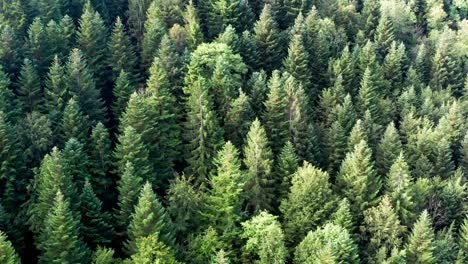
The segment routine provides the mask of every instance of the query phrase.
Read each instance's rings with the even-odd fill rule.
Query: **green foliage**
[[[150,264],[154,263],[159,264],[176,264],[180,263],[176,261],[173,251],[169,247],[159,240],[157,234],[150,234],[149,236],[140,238],[138,241],[137,246],[136,253],[131,256],[131,260],[128,261],[128,263],[137,264]]]
[[[94,253],[92,261],[93,264],[110,264],[114,263],[114,257],[113,259],[114,254],[114,250],[103,247],[98,247]]]
[[[297,170],[299,166],[299,162],[293,146],[288,140],[284,146],[281,151],[277,159],[278,159],[276,166],[276,179],[279,184],[277,188],[276,196],[280,201],[287,196],[288,193],[291,186],[292,180],[294,174]]]
[[[42,92],[41,87],[40,78],[37,71],[35,67],[30,60],[26,59],[21,69],[19,77],[19,86],[17,90],[19,97],[19,103],[24,113],[29,113],[33,111],[37,111],[41,107],[42,101]]]
[[[14,249],[10,241],[8,241],[7,237],[4,232],[0,232],[0,252],[1,250],[2,254],[0,257],[0,261],[1,263],[12,264],[17,264],[21,263],[19,258]]]
[[[269,4],[265,4],[261,13],[259,19],[255,24],[254,29],[254,39],[260,63],[259,64],[260,68],[261,68],[268,72],[272,72],[274,68],[274,65],[278,65],[281,61],[283,51],[282,42],[282,37],[280,32],[272,10],[272,6]]]
[[[142,61],[146,67],[147,70],[153,61],[162,38],[167,30],[164,25],[160,18],[157,14],[157,7],[156,2],[151,2],[147,11],[147,18],[144,22],[144,34],[141,36],[133,36],[135,37],[139,37],[140,42],[139,46],[141,46],[142,54]],[[134,3],[144,3],[148,5],[149,1],[141,1],[135,0]],[[135,29],[138,35],[138,30],[142,30],[137,27]]]
[[[258,256],[259,259],[253,263],[265,264],[268,263],[281,264],[285,262],[288,253],[284,243],[284,236],[281,227],[276,218],[276,217],[262,210],[258,215],[254,217],[250,220],[242,224],[244,229],[242,237],[247,239],[245,250],[254,256]]]
[[[83,113],[80,108],[76,99],[76,97],[72,97],[67,103],[63,112],[61,128],[62,134],[62,142],[67,142],[69,139],[74,138],[78,140],[83,143],[87,142],[87,138],[89,129],[89,121],[87,117]]]
[[[251,98],[246,95],[241,89],[238,98],[233,100],[227,113],[224,126],[225,130],[225,137],[231,141],[235,146],[239,147],[243,145],[243,142],[253,120],[255,115],[252,108]]]
[[[423,211],[414,225],[413,229],[406,246],[407,256],[407,261],[414,263],[435,263],[433,254],[434,248],[434,232],[432,228],[432,224],[427,211]]]
[[[398,132],[395,127],[395,125],[392,121],[386,128],[382,138],[381,139],[377,148],[376,157],[376,163],[378,170],[381,175],[384,175],[389,172],[390,168],[393,164],[402,150],[402,146]]]
[[[92,176],[90,180],[95,189],[95,191],[98,197],[102,198],[111,196],[108,192],[113,184],[113,180],[109,175],[112,165],[112,161],[111,142],[109,137],[109,133],[107,129],[102,123],[98,123],[93,129],[91,135],[91,140],[89,154],[89,171]]]
[[[120,76],[122,75],[122,71],[131,74],[131,80],[135,80],[137,76],[136,68],[137,66],[136,54],[135,53],[131,42],[125,31],[125,29],[120,17],[117,17],[108,42],[108,47],[110,54],[109,61],[109,65],[111,66],[113,74],[113,80],[116,80],[116,86],[118,86]],[[129,2],[135,2],[134,0]]]
[[[48,115],[53,127],[53,131],[56,132],[60,130],[60,121],[62,118],[63,112],[69,96],[67,89],[64,89],[65,85],[64,73],[64,69],[62,65],[58,56],[55,56],[51,66],[50,66],[45,83],[44,92],[44,109],[48,114]]]

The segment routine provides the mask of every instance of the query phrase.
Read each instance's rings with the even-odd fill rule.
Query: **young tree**
[[[269,263],[274,264],[284,264],[288,253],[284,243],[284,236],[276,216],[274,216],[262,210],[258,215],[254,217],[250,220],[242,223],[244,230],[241,236],[247,240],[245,247],[244,249],[260,259],[256,262],[260,264],[265,264]]]
[[[247,183],[245,187],[245,190],[247,198],[247,211],[250,213],[255,213],[265,209],[271,209],[272,207],[273,192],[275,183],[272,173],[273,159],[273,154],[268,144],[268,140],[265,129],[261,125],[257,118],[252,124],[244,147],[244,158],[243,162],[247,168]]]
[[[41,232],[39,243],[39,247],[41,250],[41,254],[39,258],[39,263],[51,263],[55,262],[66,263],[82,263],[87,261],[88,257],[88,250],[80,239],[79,234],[79,220],[71,210],[69,202],[59,190],[58,190],[50,211],[49,211],[45,217],[44,228]]]
[[[407,256],[407,261],[411,263],[433,263],[434,259],[433,255],[434,245],[434,232],[432,228],[432,224],[427,211],[426,210],[421,213],[419,218],[413,227],[412,233],[410,234],[408,242],[406,246]]]
[[[328,218],[332,211],[335,203],[334,195],[329,182],[329,178],[327,173],[320,170],[305,162],[303,166],[299,168],[292,178],[292,185],[287,198],[282,201],[280,208],[284,218],[284,227],[287,240],[290,244],[295,245],[305,237],[308,231],[312,230],[319,226],[324,222],[323,220]]]

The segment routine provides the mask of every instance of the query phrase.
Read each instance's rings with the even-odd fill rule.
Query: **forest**
[[[0,264],[237,264],[467,264],[468,256],[468,0],[0,0]]]

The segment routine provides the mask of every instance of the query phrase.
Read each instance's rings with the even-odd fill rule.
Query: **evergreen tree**
[[[135,207],[135,210],[131,217],[131,221],[127,231],[129,238],[126,248],[132,254],[138,252],[138,246],[137,244],[139,239],[149,236],[153,234],[157,234],[159,239],[168,245],[172,245],[174,243],[170,220],[167,215],[164,208],[158,200],[154,192],[153,191],[150,183],[146,182],[141,191],[138,202]]]
[[[371,116],[375,118],[381,116],[379,109],[379,100],[378,91],[379,87],[376,82],[374,74],[372,69],[368,67],[365,70],[361,82],[358,98],[358,102],[357,107],[360,114],[364,115],[365,111],[369,109]]]
[[[310,231],[300,244],[296,247],[294,255],[294,264],[305,263],[359,263],[359,256],[357,251],[357,247],[351,237],[347,230],[340,226],[332,224],[326,224],[326,225],[314,231]],[[332,262],[328,261],[322,262],[325,256],[329,256],[325,259],[332,259]]]
[[[86,61],[83,57],[82,52],[78,49],[73,49],[70,54],[66,67],[65,86],[71,96],[76,96],[76,100],[80,108],[85,115],[89,117],[92,123],[105,120],[105,107],[100,97],[100,93],[95,84],[92,73],[89,70]]]
[[[115,261],[113,257],[114,255],[114,250],[99,246],[96,250],[93,256],[92,263],[95,264],[111,264]]]
[[[420,216],[416,223],[414,224],[412,232],[409,237],[408,242],[406,246],[407,256],[407,261],[411,263],[434,263],[434,258],[433,254],[434,246],[434,232],[432,228],[432,224],[427,211],[423,211]]]
[[[279,64],[281,61],[283,51],[282,42],[282,37],[280,32],[272,10],[272,6],[269,4],[265,4],[262,11],[258,21],[255,24],[254,28],[255,36],[254,36],[256,48],[258,52],[258,56],[260,60],[260,67],[268,72],[272,72],[275,66]]]
[[[403,67],[405,51],[405,46],[401,43],[398,47],[395,42],[393,42],[386,57],[385,57],[382,69],[384,73],[385,78],[388,83],[388,88],[385,95],[392,97],[400,93],[403,80]]]
[[[299,168],[292,178],[292,185],[287,198],[282,201],[280,209],[284,217],[285,232],[287,239],[293,246],[304,238],[309,230],[312,230],[323,223],[323,219],[327,219],[333,209],[335,201],[327,173],[320,170],[305,162],[303,166]]]
[[[362,212],[376,203],[378,193],[379,193],[381,184],[378,176],[376,175],[373,163],[371,159],[371,151],[364,140],[354,147],[353,152],[348,153],[341,166],[339,174],[337,177],[337,184],[342,191],[343,195],[350,201],[351,207],[354,212]],[[360,219],[360,214],[356,215],[356,219]]]
[[[116,161],[115,165],[116,169],[116,174],[122,177],[126,173],[130,173],[128,170],[129,165],[126,163],[130,163],[133,168],[132,177],[136,178],[143,181],[155,182],[152,165],[149,160],[148,149],[142,141],[141,136],[133,127],[127,126],[118,137],[118,143],[114,152],[114,157]]]
[[[190,50],[194,50],[199,44],[203,42],[203,34],[201,30],[200,25],[195,6],[194,7],[193,1],[190,0],[188,4],[187,3],[186,8],[184,16],[185,25],[185,29],[187,33],[188,47],[189,45]]]
[[[109,133],[106,127],[102,123],[98,123],[93,129],[91,135],[89,155],[89,171],[92,177],[90,179],[93,187],[94,185],[95,192],[101,199],[105,198],[112,197],[112,193],[109,193],[113,184],[113,180],[110,176],[110,170],[112,166],[112,161],[111,142]]]
[[[392,42],[394,42],[395,38],[393,30],[393,25],[391,20],[386,16],[382,16],[379,21],[378,25],[375,32],[375,42],[381,58],[385,58],[387,55],[392,45]]]
[[[110,222],[112,216],[107,212],[102,211],[102,203],[96,195],[88,179],[86,179],[80,197],[81,226],[80,229],[83,239],[92,249],[99,245],[107,244],[111,241],[113,233],[113,228]]]
[[[28,28],[27,37],[25,43],[25,53],[29,59],[31,59],[32,64],[36,66],[38,72],[42,74],[45,67],[48,65],[51,58],[49,53],[48,53],[46,37],[45,33],[44,26],[40,18],[35,18]]]
[[[188,142],[187,147],[187,158],[188,166],[185,171],[188,174],[196,176],[199,183],[204,182],[213,168],[212,163],[212,159],[222,144],[223,140],[223,131],[219,124],[215,113],[212,109],[210,99],[205,88],[206,83],[201,79],[191,86],[191,92],[187,102],[187,120],[185,124],[186,138]]]
[[[468,219],[466,216],[460,228],[459,236],[458,238],[459,252],[457,258],[457,264],[459,263],[463,263],[464,261],[468,260],[468,249],[467,251],[468,243]]]
[[[147,10],[147,18],[144,24],[144,33],[140,39],[139,46],[141,50],[142,61],[145,66],[144,69],[148,69],[153,61],[156,54],[162,38],[167,30],[163,22],[156,12],[158,12],[156,3],[152,2]],[[139,1],[135,0],[134,2],[148,2],[146,1]]]
[[[310,81],[312,74],[308,65],[309,61],[309,55],[305,47],[304,48],[303,35],[301,34],[296,34],[291,37],[291,39],[288,50],[288,55],[285,60],[284,63],[285,70],[290,73],[293,77],[301,83],[310,98],[315,98],[316,94],[312,89]]]
[[[388,173],[392,165],[396,160],[402,149],[402,146],[398,132],[393,122],[391,122],[387,127],[379,144],[377,148],[376,157],[376,163],[378,170],[381,175],[384,175]]]
[[[228,25],[235,26],[241,23],[240,5],[240,1],[228,0],[216,0],[211,2],[211,6],[209,8],[208,19],[207,23],[209,39],[213,39],[214,38],[224,31]]]
[[[8,241],[7,237],[4,233],[0,231],[0,252],[3,252],[0,256],[0,261],[1,263],[12,264],[19,264],[21,263],[19,258],[14,249],[10,241]]]
[[[363,123],[361,119],[358,119],[355,124],[350,133],[348,140],[348,147],[347,152],[352,152],[354,149],[356,145],[357,145],[363,140],[367,142],[369,141],[367,134],[367,133],[364,122]]]
[[[254,213],[264,209],[271,209],[273,196],[274,180],[272,173],[273,159],[273,154],[268,144],[268,140],[265,129],[261,125],[257,118],[252,124],[244,147],[244,158],[243,162],[247,168],[247,183],[245,187],[245,190],[247,198],[247,211],[250,213]]]
[[[7,74],[16,75],[21,64],[21,53],[18,47],[21,47],[21,43],[18,39],[17,32],[21,31],[16,31],[9,25],[5,25],[2,29],[0,36],[0,61],[3,68]]]
[[[65,144],[61,155],[62,169],[63,173],[69,177],[71,177],[78,187],[81,190],[86,178],[87,180],[90,176],[88,168],[89,167],[88,156],[84,149],[84,144],[80,142],[74,138],[70,138]]]
[[[138,239],[136,247],[136,251],[131,257],[130,263],[139,264],[159,263],[174,264],[180,263],[176,261],[174,252],[166,245],[159,239],[157,234],[153,233],[145,237]]]
[[[131,42],[125,31],[125,29],[120,17],[117,17],[112,30],[109,40],[108,45],[108,49],[110,54],[109,61],[109,65],[111,66],[113,75],[113,80],[117,79],[116,83],[118,83],[118,79],[123,71],[131,75],[131,80],[135,81],[137,73],[136,70],[137,65],[136,56]],[[129,2],[135,2],[134,0]]]
[[[38,166],[41,160],[46,153],[50,151],[54,140],[50,122],[46,115],[41,114],[38,112],[33,112],[28,114],[16,124],[16,129],[24,159],[29,161],[31,166]],[[18,159],[19,162],[22,159]]]
[[[281,151],[277,159],[278,159],[275,172],[276,176],[276,182],[280,183],[276,189],[276,193],[275,198],[277,196],[279,201],[286,197],[290,189],[293,176],[296,172],[299,166],[299,160],[295,152],[293,145],[288,141],[284,146]]]
[[[88,135],[89,127],[89,122],[87,116],[84,116],[81,110],[75,97],[72,97],[68,102],[63,112],[62,122],[61,126],[62,136],[62,142],[67,142],[69,139],[74,138],[78,140],[83,143],[86,143]]]
[[[224,128],[225,130],[225,137],[231,141],[235,146],[239,147],[243,145],[243,140],[247,133],[254,118],[254,113],[251,104],[251,100],[241,89],[239,92],[239,97],[234,100],[231,104],[226,116]]]
[[[248,93],[251,99],[251,105],[254,111],[257,116],[263,112],[265,99],[266,101],[268,87],[267,86],[267,77],[264,71],[258,72],[253,72],[250,79],[248,83],[249,88]]]
[[[116,119],[120,118],[125,109],[130,98],[131,94],[135,92],[135,89],[131,83],[129,78],[130,78],[128,73],[122,70],[121,70],[115,82],[115,85],[113,90],[113,94],[115,99],[112,106],[113,113]]]
[[[277,264],[285,263],[287,255],[287,250],[284,244],[284,236],[281,227],[276,218],[278,218],[264,211],[263,211],[250,220],[242,223],[244,230],[241,236],[247,239],[245,250],[252,253],[254,255],[259,257],[259,260],[255,263],[264,264],[268,263]]]
[[[42,101],[42,91],[41,87],[40,78],[37,71],[35,67],[29,59],[25,59],[24,63],[21,69],[19,76],[17,94],[18,92],[20,106],[23,110],[23,113],[29,113],[33,111],[37,111],[41,107]]]
[[[58,190],[50,211],[45,217],[44,228],[41,233],[41,237],[39,247],[41,250],[41,254],[39,258],[39,263],[82,263],[87,261],[88,257],[88,250],[80,239],[79,234],[79,219],[75,216],[71,210],[69,202],[59,190]]]
[[[55,132],[58,132],[60,129],[60,123],[66,103],[68,99],[68,92],[66,88],[65,90],[64,69],[61,63],[59,57],[56,55],[51,65],[45,82],[44,93],[44,110],[47,112],[53,128],[51,129]]]
[[[15,95],[10,87],[11,83],[9,76],[5,73],[0,66],[0,110],[5,114],[6,120],[11,122],[16,121],[19,116],[21,110],[16,107],[17,103],[16,97]]]
[[[138,44],[141,44],[144,36],[145,22],[153,18],[150,14],[149,8],[152,2],[147,0],[129,0],[128,3],[128,18],[129,30],[132,36]]]
[[[344,228],[348,231],[349,234],[353,234],[353,232],[355,225],[351,211],[350,206],[348,199],[344,198],[338,203],[338,205],[336,210],[332,215],[332,223],[336,225],[338,225]]]

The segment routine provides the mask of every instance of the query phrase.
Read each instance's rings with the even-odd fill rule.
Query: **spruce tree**
[[[175,264],[180,264],[176,261],[175,254],[171,248],[170,248],[159,239],[157,234],[153,233],[145,237],[138,239],[135,253],[131,257],[131,263],[138,264],[156,263]]]
[[[120,18],[121,17],[117,17],[112,30],[108,43],[108,48],[110,55],[108,59],[109,60],[109,64],[112,69],[113,77],[112,79],[117,83],[116,79],[120,76],[122,71],[123,71],[131,75],[131,81],[135,81],[137,77],[136,69],[137,65],[136,55],[129,37],[127,35],[123,24]]]
[[[349,235],[355,233],[353,232],[355,227],[354,219],[352,213],[351,214],[350,204],[347,198],[343,198],[338,204],[336,211],[333,213],[331,218],[333,224],[338,225],[344,228],[348,231]]]
[[[87,142],[88,133],[89,129],[89,122],[87,116],[84,115],[79,106],[76,97],[72,97],[68,102],[63,112],[61,127],[62,137],[62,142],[64,143],[68,141],[69,139],[74,138],[78,140],[83,143]]]
[[[251,104],[251,100],[241,89],[239,92],[239,97],[234,100],[231,104],[226,116],[224,128],[225,130],[225,137],[231,141],[237,148],[243,145],[243,141],[248,131],[253,120],[255,115],[252,108]]]
[[[377,148],[376,155],[376,165],[380,174],[383,175],[387,174],[389,172],[390,168],[396,160],[402,149],[402,145],[400,139],[400,137],[394,123],[392,122],[388,124],[388,125],[383,135]]]
[[[92,261],[93,264],[110,264],[114,263],[114,250],[99,246],[94,253]]]
[[[153,61],[156,54],[162,38],[166,33],[167,29],[165,27],[164,23],[158,15],[157,6],[155,2],[152,2],[147,10],[147,18],[144,24],[144,33],[139,43],[139,47],[141,50],[141,55],[144,69],[148,69]]]
[[[56,55],[53,60],[52,64],[49,69],[45,83],[44,92],[44,109],[48,114],[50,120],[52,124],[52,130],[56,132],[60,131],[60,122],[62,118],[63,112],[69,96],[67,89],[65,89],[64,69],[61,63],[59,57]]]
[[[109,133],[106,127],[101,123],[99,123],[93,128],[90,139],[89,162],[89,171],[92,177],[90,179],[93,187],[94,185],[95,193],[102,199],[114,197],[109,192],[113,184],[113,180],[110,176],[110,172],[112,165],[112,159],[111,142]]]
[[[260,211],[264,209],[272,209],[273,193],[275,184],[276,184],[272,173],[273,159],[273,155],[268,143],[268,139],[265,130],[257,118],[252,124],[244,146],[244,158],[243,162],[247,169],[246,178],[247,176],[247,183],[245,187],[245,190],[247,198],[247,212],[252,214]]]
[[[62,170],[64,174],[73,179],[79,189],[81,190],[86,179],[90,177],[89,171],[88,169],[89,165],[88,156],[84,149],[84,144],[80,142],[75,138],[71,138],[66,142],[61,154]]]
[[[41,250],[41,254],[39,257],[39,263],[83,263],[87,261],[88,257],[88,250],[80,239],[79,232],[79,220],[71,210],[69,201],[64,196],[59,189],[51,206],[51,211],[49,211],[45,217],[44,228],[41,232],[39,247]]]
[[[121,70],[115,82],[115,85],[113,91],[114,101],[112,105],[112,108],[115,119],[119,119],[124,111],[126,107],[131,94],[135,92],[135,87],[131,84],[129,75],[126,71]]]
[[[258,21],[255,24],[254,29],[255,37],[254,35],[255,43],[256,47],[260,61],[259,66],[267,72],[271,72],[281,61],[283,51],[281,34],[276,21],[270,4],[265,4],[262,11]]]
[[[406,246],[407,257],[407,261],[411,263],[434,263],[433,251],[434,249],[434,232],[432,228],[432,224],[427,211],[426,210],[422,212],[417,221],[413,226],[411,234],[409,235],[408,242]]]
[[[294,146],[288,141],[284,146],[281,151],[277,159],[278,160],[276,165],[275,176],[276,180],[279,184],[276,190],[277,195],[274,196],[280,201],[286,197],[290,189],[293,176],[296,172],[299,166],[299,160],[295,152]]]
[[[22,109],[23,113],[28,113],[39,110],[42,104],[42,92],[40,78],[36,68],[30,60],[26,59],[23,64],[19,75],[18,86],[17,92],[19,97],[19,103]]]
[[[84,241],[92,248],[96,248],[97,245],[102,245],[110,243],[113,237],[113,228],[110,222],[112,217],[109,213],[102,210],[102,203],[96,195],[88,179],[86,179],[80,197],[81,226],[80,231]]]
[[[97,88],[92,74],[88,68],[86,61],[83,57],[83,53],[78,49],[73,49],[70,54],[66,67],[66,74],[65,80],[66,88],[70,94],[70,96],[76,96],[76,100],[83,113],[89,117],[92,123],[105,121],[105,107],[102,100],[100,98],[100,92]]]
[[[308,65],[309,63],[309,55],[305,47],[304,48],[303,35],[301,34],[294,34],[291,38],[288,50],[288,55],[285,60],[284,63],[285,70],[291,74],[294,78],[300,82],[310,98],[315,98],[316,92],[312,88],[310,80],[312,74]]]
[[[153,234],[157,234],[159,239],[167,245],[171,245],[174,243],[170,220],[167,215],[164,208],[161,204],[153,191],[150,183],[146,182],[141,191],[138,202],[135,207],[135,210],[131,217],[131,221],[128,227],[128,233],[129,239],[126,245],[127,251],[132,254],[137,252],[138,248],[137,244],[139,239],[149,236]]]
[[[324,219],[328,218],[332,211],[335,201],[329,178],[327,173],[305,162],[303,166],[299,168],[292,178],[292,185],[287,198],[282,201],[280,209],[284,217],[284,228],[287,240],[291,245],[295,245],[305,237],[308,231],[320,226]]]
[[[3,252],[0,256],[0,263],[11,264],[19,264],[21,263],[19,258],[15,251],[12,244],[8,239],[6,235],[1,230],[0,232],[0,252]]]
[[[375,171],[373,162],[371,158],[371,151],[364,140],[354,147],[353,152],[349,152],[346,156],[341,165],[340,171],[337,177],[337,184],[344,196],[350,201],[351,207],[354,212],[361,212],[355,217],[359,219],[362,212],[376,203],[381,184],[380,180]]]
[[[185,124],[185,136],[188,143],[186,146],[186,151],[188,166],[185,170],[186,174],[197,176],[197,182],[201,183],[205,181],[209,174],[213,170],[212,160],[217,151],[221,147],[223,140],[223,131],[219,124],[215,113],[212,108],[210,99],[205,87],[206,83],[201,79],[192,84],[190,95],[187,101],[187,120]]]

